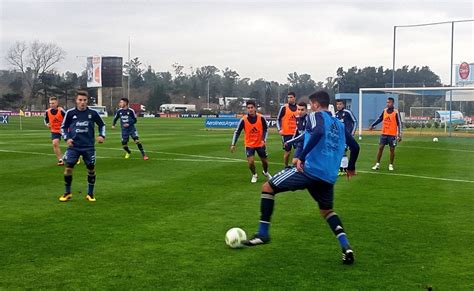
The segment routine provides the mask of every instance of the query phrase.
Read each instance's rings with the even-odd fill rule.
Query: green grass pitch
[[[359,174],[350,181],[340,178],[335,187],[335,209],[342,219],[356,256],[356,263],[352,266],[342,265],[337,241],[319,214],[315,203],[305,191],[278,194],[271,229],[272,243],[261,247],[233,250],[224,245],[224,234],[230,227],[242,227],[250,236],[257,228],[259,213],[260,186],[264,179],[258,162],[259,183],[251,185],[241,138],[236,153],[230,154],[229,147],[233,130],[204,130],[204,119],[140,119],[137,128],[150,161],[142,161],[136,147],[131,143],[132,159],[124,160],[120,144],[120,129],[110,129],[111,119],[105,120],[108,125],[106,143],[97,146],[97,163],[96,204],[84,200],[87,187],[84,163],[77,166],[74,173],[72,202],[60,203],[57,198],[63,193],[63,168],[57,166],[50,143],[49,135],[40,118],[25,118],[20,132],[17,118],[11,118],[11,124],[0,126],[0,289],[32,288],[37,289],[148,289],[163,288],[204,289],[208,288],[251,289],[293,288],[298,289],[376,289],[419,290],[424,288],[474,290],[474,138],[448,138],[441,135],[439,143],[433,143],[430,137],[407,136],[397,149],[394,173],[387,171],[388,150],[384,154],[381,169],[375,173],[370,169],[374,162],[378,140],[376,136],[363,137],[357,169]],[[268,143],[270,172],[274,173],[282,168],[282,153],[279,136],[271,130]]]

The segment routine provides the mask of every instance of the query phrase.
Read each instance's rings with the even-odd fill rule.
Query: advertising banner
[[[95,56],[91,57],[88,57],[87,60],[87,87],[102,87],[101,70],[102,65],[101,62],[101,57],[99,56]]]

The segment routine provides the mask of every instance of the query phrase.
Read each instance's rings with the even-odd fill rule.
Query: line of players
[[[94,189],[96,179],[95,168],[95,140],[99,143],[103,143],[105,139],[105,123],[97,112],[87,107],[88,97],[87,91],[77,91],[75,100],[76,102],[76,107],[67,111],[58,106],[58,99],[52,96],[49,100],[49,104],[50,108],[46,111],[44,122],[51,132],[51,137],[53,146],[53,150],[58,160],[57,166],[65,166],[64,174],[65,190],[64,194],[59,197],[59,201],[64,202],[72,199],[71,185],[74,166],[80,162],[81,155],[88,172],[88,192],[86,196],[86,201],[95,202]],[[120,120],[121,130],[121,140],[126,159],[130,158],[131,151],[128,146],[130,136],[141,153],[144,160],[149,160],[140,141],[135,125],[137,121],[137,117],[133,109],[129,108],[129,100],[126,98],[121,98],[118,109],[115,114],[112,127],[113,130],[118,120]],[[59,144],[61,138],[65,139],[67,146],[66,152],[62,156]],[[95,138],[95,123],[98,127],[99,134]]]

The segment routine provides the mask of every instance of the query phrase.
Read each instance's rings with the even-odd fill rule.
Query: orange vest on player
[[[398,110],[394,109],[392,113],[388,113],[386,108],[383,113],[382,133],[383,135],[396,136],[398,135],[398,127],[396,117],[397,119],[396,114],[398,114]]]
[[[50,127],[52,133],[60,133],[61,131],[61,125],[63,121],[63,117],[61,114],[61,112],[62,108],[60,107],[57,108],[57,112],[54,116],[51,112],[51,108],[47,110],[47,112],[49,123],[51,127],[51,129]]]
[[[282,119],[281,122],[281,127],[282,135],[294,135],[295,132],[297,127],[296,122],[296,117],[297,111],[294,111],[294,112],[290,109],[288,104],[285,104],[285,114]]]
[[[244,123],[245,139],[245,146],[248,147],[254,148],[261,147],[265,145],[263,138],[263,126],[262,121],[261,114],[257,113],[257,120],[255,124],[251,124],[248,120],[248,115],[244,115],[243,118]]]

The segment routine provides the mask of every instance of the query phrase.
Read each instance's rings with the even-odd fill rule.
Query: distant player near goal
[[[307,104],[304,102],[299,102],[297,105],[297,112],[296,123],[297,127],[294,134],[292,139],[289,140],[284,143],[284,147],[290,147],[293,145],[295,148],[294,155],[292,163],[295,167],[299,156],[303,150],[305,130],[306,125],[307,109]]]
[[[345,108],[345,104],[343,100],[337,98],[336,103],[336,110],[335,117],[341,121],[344,125],[346,130],[353,136],[354,136],[357,125],[357,121],[352,111]],[[344,155],[342,159],[339,171],[339,175],[345,175],[347,168],[348,164],[347,151],[347,147],[346,147]]]
[[[279,111],[277,118],[277,127],[278,131],[282,138],[282,141],[284,153],[284,166],[289,168],[289,159],[291,151],[292,146],[286,143],[288,140],[292,139],[295,132],[297,128],[296,123],[297,108],[296,101],[296,94],[293,92],[289,92],[287,96],[288,103],[282,106]]]
[[[371,124],[369,130],[373,130],[376,125],[382,122],[382,133],[380,139],[378,151],[376,164],[372,168],[372,170],[378,170],[380,167],[380,162],[385,145],[389,145],[390,149],[390,163],[388,168],[390,172],[394,170],[394,166],[393,166],[395,154],[395,149],[397,142],[401,142],[402,138],[402,124],[400,116],[398,110],[394,108],[394,98],[389,97],[386,103],[386,107],[381,114],[378,119]]]
[[[63,121],[65,114],[65,110],[58,106],[58,101],[56,97],[52,97],[48,99],[50,108],[45,112],[44,122],[46,126],[50,129],[51,133],[51,138],[54,152],[58,160],[57,165],[59,166],[63,166],[64,162],[62,158],[61,150],[59,146],[59,143],[61,139],[61,125]]]

